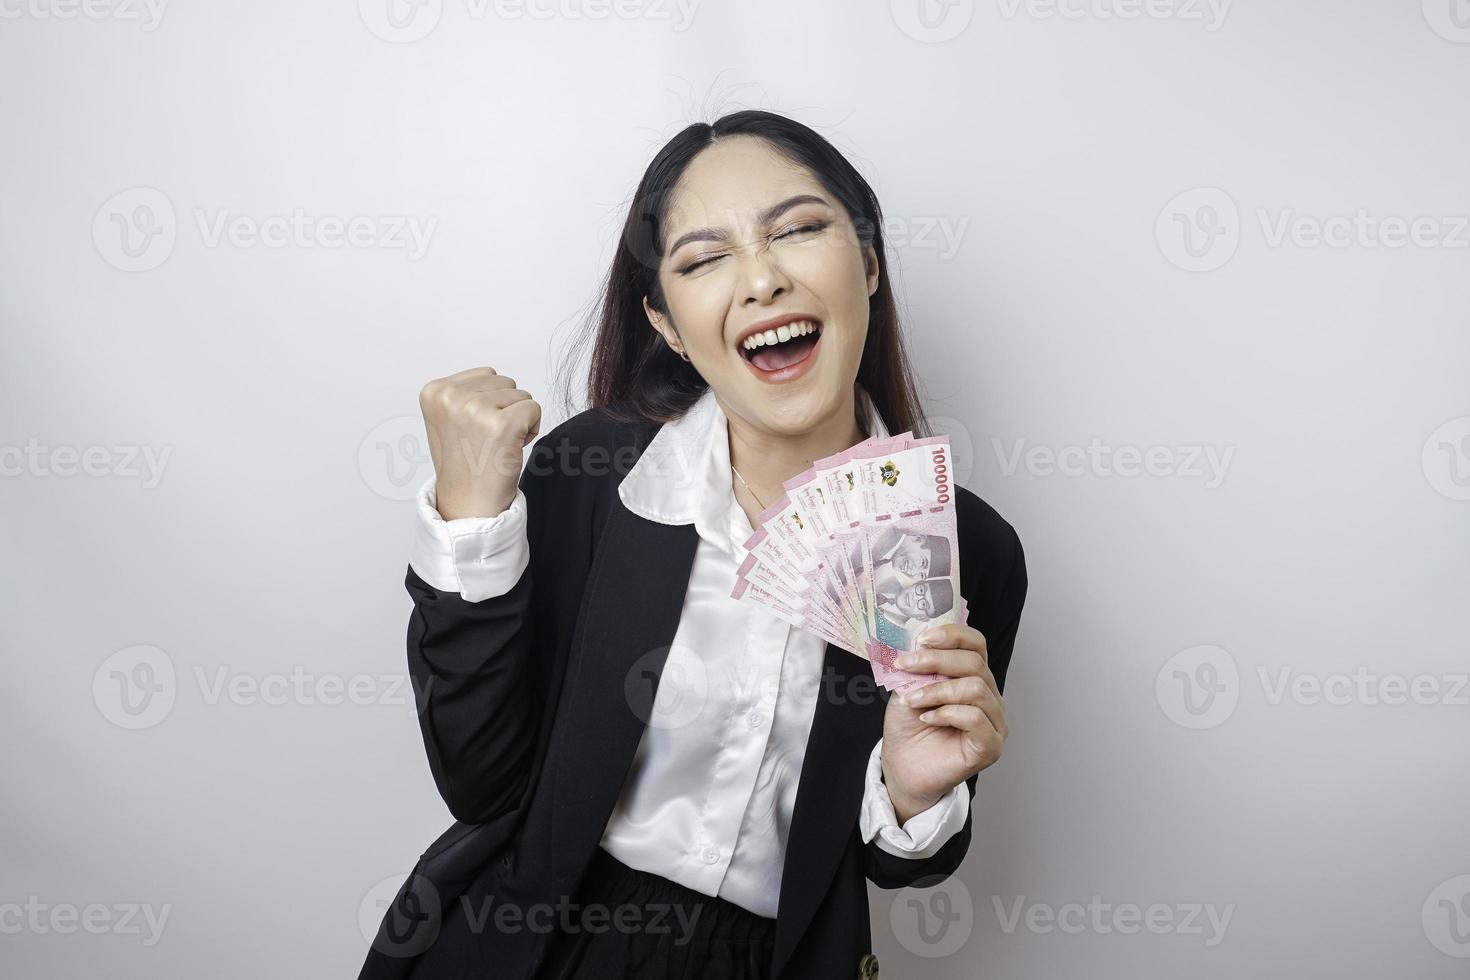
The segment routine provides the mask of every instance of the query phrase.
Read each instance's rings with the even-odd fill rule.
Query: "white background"
[[[886,977],[1462,977],[1470,961],[1466,603],[1470,548],[1470,181],[1470,7],[1462,0],[1257,0],[1213,8],[1194,0],[787,3],[490,6],[471,0],[428,0],[388,20],[386,0],[69,6],[67,0],[0,0],[0,511],[3,515],[0,849],[0,970],[6,977],[353,977],[380,897],[451,820],[432,786],[404,677],[409,494],[425,474],[415,395],[425,379],[489,363],[541,396],[549,425],[569,414],[547,383],[563,344],[591,306],[636,179],[658,148],[684,125],[750,106],[787,113],[820,130],[869,177],[887,210],[893,272],[928,406],[968,462],[965,482],[1018,528],[1032,583],[1006,691],[1012,731],[1003,761],[980,778],[971,855],[944,894],[873,892],[874,941]],[[265,227],[298,211],[313,222],[366,218],[363,244],[332,247],[306,233],[275,248],[215,229]],[[1119,472],[1117,454],[1154,448],[1152,472]],[[414,250],[393,229],[405,217],[429,233]],[[1395,705],[1396,682],[1429,694]]]

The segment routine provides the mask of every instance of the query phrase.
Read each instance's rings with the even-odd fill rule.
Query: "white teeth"
[[[792,338],[806,335],[816,331],[817,327],[814,321],[800,321],[788,325],[784,325],[775,329],[753,334],[745,339],[742,344],[744,349],[751,350],[763,346],[784,342]]]

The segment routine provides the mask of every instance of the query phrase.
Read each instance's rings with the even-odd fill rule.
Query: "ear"
[[[875,248],[870,244],[864,248],[864,257],[868,286],[868,293],[870,297],[876,292],[880,278],[880,269]]]
[[[676,351],[681,348],[681,344],[671,325],[669,318],[660,314],[652,308],[646,295],[643,298],[643,308],[652,328],[660,334],[671,349]]]

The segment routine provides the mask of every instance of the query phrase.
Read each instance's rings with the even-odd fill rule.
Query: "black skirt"
[[[766,980],[770,977],[776,922],[720,898],[704,895],[657,875],[630,868],[599,847],[594,855],[579,893],[578,908],[568,917],[572,928],[560,928],[548,938],[548,949],[536,980],[664,980]]]

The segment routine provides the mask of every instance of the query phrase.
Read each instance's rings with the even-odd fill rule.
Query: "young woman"
[[[539,438],[540,406],[509,377],[481,367],[428,383],[420,396],[437,474],[419,495],[420,523],[406,584],[415,601],[407,647],[431,772],[457,823],[423,855],[385,917],[362,978],[874,977],[866,888],[936,883],[957,869],[969,846],[975,776],[998,759],[1008,729],[1001,692],[1028,586],[1023,551],[1013,528],[969,490],[956,491],[961,590],[969,622],[947,626],[904,667],[949,677],[901,700],[876,686],[867,662],[730,595],[754,518],[782,493],[782,481],[869,436],[925,429],[888,280],[880,208],[868,184],[828,142],[804,125],[768,112],[746,111],[686,129],[661,150],[642,177],[612,266],[592,349],[588,408]],[[927,541],[895,541],[893,563],[909,573],[932,562]]]

